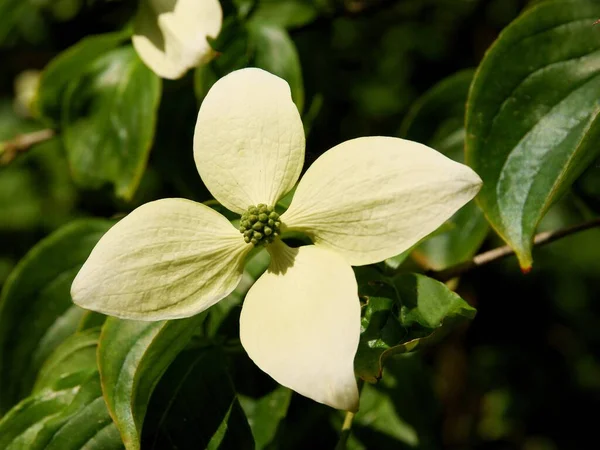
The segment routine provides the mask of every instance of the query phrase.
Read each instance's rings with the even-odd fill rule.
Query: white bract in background
[[[194,138],[194,156],[200,176],[217,201],[243,217],[238,230],[226,218],[205,205],[182,199],[164,199],[143,205],[121,220],[100,240],[72,284],[73,301],[85,308],[126,319],[159,320],[187,317],[200,313],[232,292],[242,277],[245,257],[256,246],[265,245],[271,256],[271,265],[249,291],[243,305],[240,322],[241,342],[253,361],[279,383],[317,401],[339,409],[357,411],[359,395],[352,365],[360,336],[360,305],[352,266],[372,264],[401,253],[437,228],[477,194],[482,182],[474,171],[423,145],[394,137],[367,137],[347,141],[322,154],[300,180],[289,209],[280,216],[273,210],[276,202],[296,185],[303,165],[305,140],[302,123],[285,81],[263,70],[251,68],[233,72],[216,82],[200,107]],[[302,232],[315,244],[291,249],[279,237],[287,231]]]
[[[134,35],[132,39],[133,44],[139,56],[150,69],[161,77],[169,79],[176,79],[181,77],[189,70],[209,60],[214,52],[207,41],[207,37],[215,37],[220,33],[222,22],[222,10],[218,0],[141,0],[137,15],[134,21]]]

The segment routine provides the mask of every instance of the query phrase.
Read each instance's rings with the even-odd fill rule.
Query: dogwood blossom
[[[200,107],[194,138],[194,156],[200,176],[214,197],[227,208],[242,215],[238,230],[222,215],[205,205],[182,199],[163,199],[143,205],[119,222],[102,237],[72,284],[72,298],[80,306],[125,319],[160,320],[187,317],[203,311],[233,291],[241,278],[246,255],[256,246],[264,245],[272,257],[269,268],[248,291],[241,311],[240,330],[242,345],[255,363],[277,381],[303,395],[336,408],[353,411],[358,408],[358,390],[352,366],[360,336],[360,305],[352,265],[372,264],[402,252],[436,229],[479,191],[481,180],[472,170],[423,145],[393,137],[368,137],[349,140],[326,152],[312,164],[298,184],[290,206],[281,216],[273,209],[279,199],[296,186],[303,165],[305,139],[301,120],[285,81],[260,69],[249,68],[234,72],[217,81]],[[289,231],[303,232],[314,244],[292,249],[281,240],[281,234]]]
[[[209,60],[213,52],[206,37],[216,38],[220,31],[222,24],[222,10],[218,0],[141,0],[134,22],[134,33],[132,40],[135,49],[140,57],[149,68],[158,75],[164,78],[175,79],[182,77],[187,71]]]

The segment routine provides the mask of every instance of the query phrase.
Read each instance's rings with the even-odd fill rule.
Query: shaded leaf
[[[142,448],[152,450],[171,448],[195,450],[200,448],[217,449],[253,449],[254,445],[251,431],[243,411],[239,404],[224,363],[224,355],[215,349],[206,348],[198,350],[187,351],[179,355],[161,379],[151,399],[142,436]]]
[[[292,98],[300,112],[303,112],[304,102],[304,89],[302,77],[302,70],[299,57],[294,43],[285,29],[274,26],[259,24],[255,24],[250,27],[250,37],[254,52],[253,62],[255,66],[261,68],[286,80],[290,86]]]
[[[206,316],[202,314],[188,319],[157,322],[148,322],[124,320],[109,317],[103,327],[98,352],[98,361],[106,402],[121,434],[127,449],[139,449],[142,426],[152,391],[167,368],[175,358],[185,347]]]
[[[309,23],[316,19],[320,13],[317,2],[310,0],[260,0],[252,16],[253,21],[286,28],[300,27]]]
[[[367,448],[403,448],[436,449],[441,447],[439,428],[439,411],[434,390],[432,377],[418,355],[412,354],[390,360],[387,364],[381,381],[375,385],[365,383],[361,393],[361,407],[354,420],[353,435],[360,442],[367,444]]]
[[[524,270],[530,269],[532,240],[538,224],[548,209],[600,152],[597,142],[600,135],[600,97],[596,94],[600,88],[600,33],[592,24],[600,15],[600,3],[587,0],[542,2],[528,10],[504,30],[487,54],[475,76],[467,107],[467,163],[480,175],[484,182],[478,201],[492,226],[515,251]]]
[[[65,226],[37,244],[17,265],[5,283],[0,299],[0,398],[0,409],[5,411],[30,392],[37,372],[46,358],[64,339],[75,332],[84,311],[73,305],[69,292],[72,280],[98,240],[110,227],[112,223],[104,220],[81,220]]]
[[[239,400],[248,420],[254,439],[257,450],[265,449],[275,438],[281,422],[286,416],[292,395],[292,390],[279,385],[275,390],[258,399],[240,395]]]

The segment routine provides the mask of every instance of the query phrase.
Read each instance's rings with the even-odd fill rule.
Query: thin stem
[[[347,442],[351,432],[352,424],[355,414],[351,412],[347,411],[344,420],[341,430],[340,437],[338,442],[334,450],[346,450]]]
[[[427,275],[440,281],[447,281],[474,269],[505,258],[514,254],[514,250],[508,246],[503,246],[485,252],[475,256],[472,260],[456,265],[440,271],[428,271]],[[600,218],[599,218],[577,225],[553,231],[539,233],[534,237],[533,245],[537,247],[545,245],[570,235],[593,228],[600,228]]]
[[[33,132],[19,135],[10,140],[0,143],[0,165],[6,165],[13,161],[19,153],[25,152],[35,145],[48,140],[55,136],[55,131],[51,129],[44,129]]]
[[[347,411],[345,415],[338,442],[334,450],[346,450],[347,446],[347,442],[350,436],[353,420],[355,416],[355,413]],[[359,378],[357,383],[359,395],[362,393],[362,389],[365,381]]]

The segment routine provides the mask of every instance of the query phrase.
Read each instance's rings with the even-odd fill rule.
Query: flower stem
[[[55,131],[51,129],[43,129],[34,132],[18,135],[11,140],[0,143],[0,165],[6,165],[13,161],[19,153],[25,152],[35,145],[50,139],[55,136]]]
[[[344,420],[341,430],[340,438],[334,450],[345,450],[349,436],[350,436],[352,424],[355,414],[351,412],[347,411]]]
[[[508,246],[503,246],[478,254],[469,261],[464,262],[440,271],[434,271],[430,270],[426,274],[431,277],[440,281],[447,281],[479,267],[489,264],[489,263],[503,259],[514,254],[514,250]],[[600,228],[600,217],[574,226],[552,231],[539,233],[535,237],[533,243],[536,247],[545,245],[570,235],[583,231],[595,228]]]
[[[342,425],[340,436],[337,444],[334,450],[346,450],[347,446],[347,442],[350,436],[353,420],[355,416],[355,413],[348,411],[345,414],[344,421]],[[362,389],[364,384],[364,380],[358,378],[358,385],[359,397],[362,392]]]

